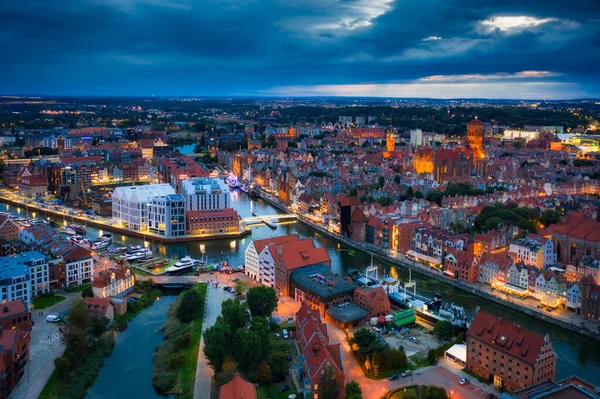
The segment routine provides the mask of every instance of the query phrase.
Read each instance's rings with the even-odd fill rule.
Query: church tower
[[[479,119],[475,119],[467,124],[467,141],[470,147],[474,149],[475,152],[483,152],[484,136],[484,125]]]
[[[390,125],[387,130],[386,133],[386,151],[390,153],[396,152],[395,151],[395,129]]]

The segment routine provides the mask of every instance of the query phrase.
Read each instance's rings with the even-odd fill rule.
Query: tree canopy
[[[270,317],[272,313],[277,307],[277,296],[275,291],[273,288],[262,285],[260,286],[249,288],[246,298],[247,304],[252,317]]]

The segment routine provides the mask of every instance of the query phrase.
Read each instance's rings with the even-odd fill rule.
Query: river
[[[561,378],[576,374],[594,384],[600,385],[600,345],[595,341],[559,327],[501,306],[460,290],[436,280],[413,273],[412,277],[417,283],[417,293],[430,297],[437,293],[441,294],[444,301],[451,302],[463,307],[472,314],[478,305],[488,312],[520,325],[540,334],[548,334],[558,356],[557,363],[557,377]],[[302,223],[280,225],[276,231],[265,226],[253,227],[251,236],[234,240],[225,240],[207,241],[203,243],[207,255],[211,261],[226,259],[232,266],[244,264],[244,250],[252,240],[273,237],[285,234],[297,233],[301,237],[312,237],[316,244],[325,247],[330,255],[333,271],[344,276],[348,268],[356,268],[362,271],[370,262],[370,256],[360,251],[355,250],[315,231]],[[259,215],[270,215],[283,213],[262,200],[251,199],[241,191],[232,191],[231,196],[232,205],[242,217],[251,217],[253,212]],[[162,244],[148,243],[158,255],[178,259],[188,255],[195,257],[201,257],[200,243]],[[408,281],[408,271],[380,261],[374,261],[379,267],[379,273],[393,276],[404,281]],[[126,245],[141,244],[143,240],[115,234],[115,245]],[[24,214],[24,210],[0,203],[0,210],[7,210]],[[103,231],[93,228],[88,228],[88,236],[99,237]]]
[[[165,322],[168,308],[176,299],[177,295],[164,295],[152,306],[144,310],[128,323],[124,331],[116,333],[115,344],[112,354],[107,358],[98,377],[88,392],[87,399],[103,399],[133,397],[148,399],[161,399],[166,397],[157,394],[152,385],[153,354],[157,345],[163,342],[163,336],[160,328]]]

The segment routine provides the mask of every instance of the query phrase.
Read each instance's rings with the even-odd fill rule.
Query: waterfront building
[[[543,336],[532,332],[517,325],[479,310],[476,314],[467,333],[467,369],[511,393],[512,392],[545,381],[554,381],[556,370],[556,356],[549,339],[548,335]]]
[[[589,399],[600,399],[599,388],[576,376],[572,376],[560,381],[544,381],[522,389],[513,392],[512,394],[504,393],[500,395],[500,399],[559,399],[566,398]]]
[[[23,257],[0,257],[0,300],[3,302],[21,300],[25,303],[26,307],[31,306],[31,290],[30,267],[26,263]]]
[[[275,262],[270,251],[264,251],[268,245],[279,245],[290,242],[295,242],[300,240],[297,234],[291,234],[260,240],[255,240],[245,249],[245,273],[252,278],[264,284],[274,287],[275,281]]]
[[[600,259],[600,223],[596,220],[587,218],[571,213],[566,224],[551,226],[552,232],[552,239],[555,249],[557,258],[557,262],[563,265],[571,264],[575,265],[586,256],[591,256],[596,259]]]
[[[529,234],[526,236],[510,243],[509,248],[509,252],[516,262],[522,262],[527,266],[534,266],[541,270],[546,268],[556,262],[556,255],[554,252],[554,247],[552,241],[548,238],[547,238],[533,234]]]
[[[307,238],[296,242],[292,242],[276,245],[269,245],[266,249],[270,254],[274,261],[275,270],[274,271],[275,276],[274,287],[281,295],[294,296],[294,291],[290,285],[290,277],[293,272],[299,270],[304,269],[310,266],[322,264],[327,267],[331,267],[331,260],[325,248],[321,247],[315,247],[314,243],[312,239]]]
[[[511,257],[504,253],[495,254],[489,253],[484,253],[479,262],[479,275],[478,282],[486,284],[505,284],[507,280],[500,277],[500,273],[503,271],[506,277],[506,271],[510,268],[512,263],[514,263]]]
[[[48,292],[50,288],[49,275],[49,263],[47,257],[39,252],[35,251],[28,251],[12,256],[18,259],[20,258],[23,264],[29,267],[29,274],[31,281],[31,297],[33,298]]]
[[[475,234],[474,239],[474,253],[476,257],[480,257],[484,251],[492,253],[497,253],[502,251],[506,248],[507,244],[506,236],[499,232],[494,231],[490,231],[485,233],[479,233]]]
[[[382,285],[378,285],[376,286],[363,286],[357,287],[354,291],[354,295],[353,299],[355,303],[369,312],[369,317],[375,317],[384,316],[390,314],[391,308],[391,304],[387,294]]]
[[[173,237],[184,236],[186,232],[185,207],[185,200],[183,196],[179,194],[166,194],[168,195],[158,196],[151,199],[148,204],[148,231],[168,237]]]
[[[196,178],[181,181],[180,192],[184,197],[186,202],[186,210],[191,211],[229,208],[230,194],[229,186],[225,183],[224,179],[216,178]]]
[[[121,187],[116,188],[113,193],[112,204],[112,215],[114,220],[121,223],[127,227],[136,230],[148,230],[148,205],[153,198],[163,196],[170,194],[175,194],[175,190],[168,184],[150,184],[152,185]]]
[[[332,369],[336,380],[339,387],[344,387],[346,380],[340,343],[331,344],[327,324],[322,321],[320,312],[312,310],[309,303],[303,301],[296,315],[296,336],[300,351],[296,359],[296,367],[300,383],[301,397],[319,398],[321,391],[321,377],[325,368],[328,364]]]
[[[218,399],[257,399],[257,393],[255,385],[250,382],[238,373],[236,373],[229,381],[218,388]]]
[[[240,232],[240,219],[236,211],[232,208],[227,208],[223,209],[219,209],[198,211],[186,211],[186,224],[188,234],[202,234],[225,233]]]
[[[24,167],[19,173],[18,178],[18,190],[21,195],[33,198],[42,198],[46,196],[48,191],[48,184],[46,176],[40,168],[35,167],[31,173],[28,168]]]
[[[470,283],[474,283],[478,281],[479,266],[476,258],[473,253],[465,251],[453,250],[449,250],[447,254],[444,258],[444,272],[453,278]]]
[[[135,278],[129,267],[125,267],[112,271],[104,270],[94,279],[92,286],[92,290],[95,297],[102,298],[106,298],[125,295],[133,291],[135,283]]]
[[[82,247],[78,246],[63,257],[62,268],[64,271],[65,281],[65,285],[67,288],[93,282],[94,278],[94,262],[92,252]]]
[[[566,308],[576,313],[577,314],[581,314],[582,302],[582,292],[581,287],[579,282],[574,282],[569,285],[567,292]]]
[[[600,286],[591,278],[587,277],[587,278],[582,279],[581,283],[582,297],[582,302],[581,317],[586,319],[600,321]]]
[[[352,214],[355,208],[364,206],[357,197],[342,197],[338,203],[339,212],[340,218],[340,224],[341,234],[345,236],[352,236]]]
[[[12,241],[18,239],[19,235],[19,229],[18,225],[14,222],[10,216],[6,215],[0,215],[0,236],[3,240]]]
[[[104,317],[110,321],[114,320],[114,310],[110,298],[85,297],[84,302],[90,313],[93,317]]]

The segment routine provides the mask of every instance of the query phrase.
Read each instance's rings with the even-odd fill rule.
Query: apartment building
[[[168,195],[158,196],[150,199],[148,206],[148,231],[169,237],[176,237],[186,235],[185,205],[185,201],[183,196],[179,194],[166,194]]]
[[[212,178],[195,178],[181,181],[180,192],[185,198],[186,204],[186,210],[191,211],[221,209],[230,207],[230,193],[229,186],[225,183],[224,179]]]
[[[175,194],[175,190],[168,184],[153,184],[151,185],[139,186],[119,187],[114,190],[112,201],[112,215],[114,220],[120,222],[129,228],[136,230],[148,230],[148,205],[153,198],[164,196],[171,194]]]

